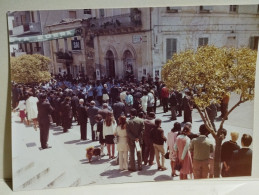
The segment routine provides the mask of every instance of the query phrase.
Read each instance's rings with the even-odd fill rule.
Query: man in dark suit
[[[111,112],[108,108],[108,104],[107,103],[103,103],[102,107],[103,108],[98,110],[98,114],[102,115],[102,117],[105,121],[107,114]]]
[[[79,125],[80,123],[80,128],[81,140],[86,140],[87,138],[87,113],[86,109],[87,109],[84,105],[84,100],[82,99],[79,100],[79,105],[77,109],[78,121]]]
[[[79,105],[79,100],[78,96],[75,95],[75,93],[72,94],[71,102],[72,112],[72,116],[73,116],[75,121],[78,121],[77,116],[78,118],[77,113],[77,109]]]
[[[134,144],[142,144],[143,140],[144,123],[143,119],[136,117],[137,112],[136,109],[132,108],[130,112],[130,118],[127,122],[126,125],[126,129],[128,138],[128,142],[130,154],[130,160],[129,162],[130,166],[129,171],[136,171],[135,166],[135,151],[136,145]],[[142,170],[142,158],[141,151],[139,151],[137,152],[138,164],[138,170]]]
[[[53,109],[50,104],[48,100],[47,101],[47,97],[45,94],[41,96],[40,100],[37,104],[38,110],[38,119],[40,131],[40,136],[41,148],[44,149],[51,148],[48,144],[47,145],[49,133],[50,121],[49,116],[53,110]]]
[[[121,102],[119,97],[116,97],[115,102],[112,107],[114,116],[115,119],[117,124],[118,124],[118,118],[124,113],[125,115],[125,104],[122,102]]]
[[[93,101],[91,101],[90,104],[90,106],[87,111],[87,114],[89,118],[91,127],[92,139],[92,141],[95,141],[95,132],[93,130],[93,126],[94,126],[96,122],[95,117],[98,113],[99,108],[95,106],[95,102]]]
[[[252,141],[252,137],[248,134],[243,134],[241,141],[242,148],[234,151],[232,157],[232,159],[230,168],[231,172],[231,176],[251,176],[252,164],[252,150],[248,147],[251,145]]]
[[[151,131],[155,126],[155,116],[154,112],[150,112],[147,118],[147,119],[144,120],[144,125],[145,127],[143,135],[144,146],[144,165],[147,165],[148,162],[150,166],[154,164],[154,160],[155,154],[153,143],[151,139]]]

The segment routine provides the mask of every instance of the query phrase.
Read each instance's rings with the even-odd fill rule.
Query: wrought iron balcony
[[[133,31],[137,28],[141,27],[142,25],[141,16],[141,12],[139,11],[137,12],[136,12],[125,14],[108,17],[100,18],[94,19],[96,18],[91,19],[90,22],[90,29],[95,32],[104,33],[113,33],[120,32],[124,30],[129,30]]]
[[[41,33],[41,31],[40,22],[35,22],[37,23],[31,22],[29,23],[28,23],[17,25],[13,28],[13,35],[16,36],[31,35]]]
[[[56,53],[56,62],[65,64],[68,63],[72,63],[73,61],[72,53],[70,52],[64,52],[60,51]]]

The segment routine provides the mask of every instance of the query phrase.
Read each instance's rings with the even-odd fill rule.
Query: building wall
[[[208,13],[199,13],[200,6],[188,7],[180,7],[178,13],[169,13],[166,8],[152,8],[152,18],[153,32],[152,36],[153,44],[152,50],[154,66],[154,71],[158,69],[161,73],[161,68],[166,62],[166,39],[172,38],[177,39],[177,53],[185,50],[189,48],[196,49],[198,46],[199,38],[208,38],[208,44],[220,47],[224,46],[231,47],[229,46],[239,47],[243,46],[248,47],[250,46],[250,37],[255,36],[259,36],[259,25],[258,5],[242,5],[238,7],[238,13],[229,13],[229,6],[212,6],[212,10]]]

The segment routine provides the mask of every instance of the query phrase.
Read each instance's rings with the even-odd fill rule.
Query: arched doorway
[[[115,78],[115,64],[113,52],[110,50],[108,50],[106,54],[106,75],[109,79],[109,77]]]
[[[134,76],[134,59],[132,54],[131,51],[127,50],[125,50],[123,54],[123,60],[125,77],[128,81],[129,78],[133,78]]]

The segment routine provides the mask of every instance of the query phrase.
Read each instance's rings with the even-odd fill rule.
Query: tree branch
[[[220,129],[224,128],[223,127],[223,123],[224,125],[225,120],[232,111],[242,103],[246,102],[248,99],[242,100],[242,93],[240,96],[240,100],[231,108],[223,118],[220,125]]]
[[[210,127],[211,125],[209,120],[207,120],[205,116],[203,116],[202,112],[198,106],[197,105],[197,109],[205,125],[208,130],[212,135],[216,140],[216,136],[217,138],[215,131]],[[209,122],[210,125],[208,125]]]

